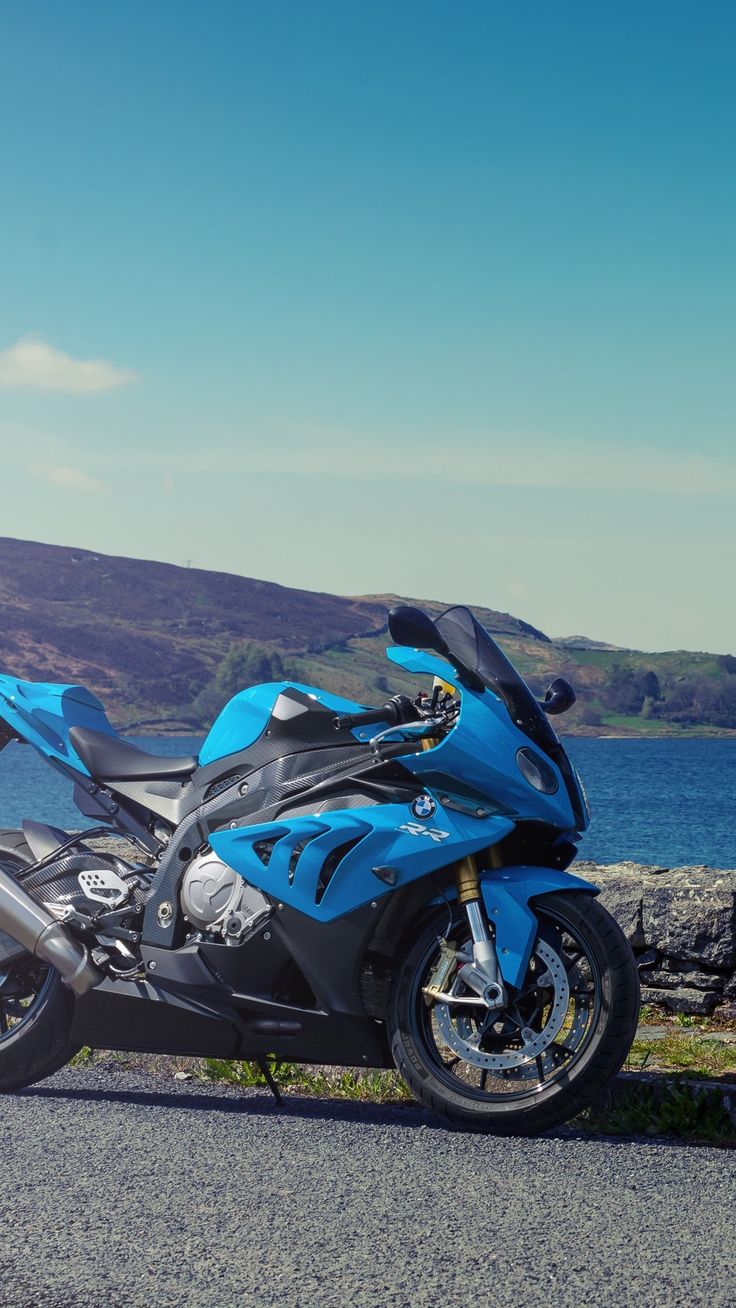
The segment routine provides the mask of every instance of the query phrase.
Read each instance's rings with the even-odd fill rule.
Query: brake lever
[[[433,730],[444,723],[444,717],[438,717],[425,719],[419,722],[399,723],[389,727],[380,732],[369,741],[369,746],[373,752],[379,755],[378,745],[387,737],[397,731],[410,731],[417,728],[421,728],[421,734],[415,738],[420,739],[425,732]]]

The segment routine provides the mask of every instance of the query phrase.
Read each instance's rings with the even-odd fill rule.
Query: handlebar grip
[[[390,703],[380,708],[373,710],[368,710],[362,713],[351,714],[335,717],[334,724],[336,730],[362,725],[375,724],[385,722],[392,726],[397,719],[397,713],[396,706]]]

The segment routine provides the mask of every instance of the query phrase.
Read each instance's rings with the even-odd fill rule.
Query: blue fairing
[[[502,701],[490,691],[462,689],[460,716],[455,726],[436,747],[402,756],[401,764],[420,779],[436,805],[430,821],[417,821],[408,805],[393,803],[300,816],[211,833],[210,842],[216,853],[250,883],[320,922],[329,922],[468,855],[483,851],[503,840],[521,816],[563,831],[571,830],[576,823],[565,783],[553,760],[548,761],[560,780],[556,794],[548,796],[532,788],[517,768],[508,766],[519,748],[528,745],[528,737],[516,727]],[[542,869],[513,869],[510,875],[492,880],[504,918],[506,968],[511,976],[525,970],[535,929],[534,913],[526,907],[530,898],[549,889],[591,887],[566,874]],[[274,683],[242,692],[223,710],[204,744],[199,761],[204,764],[246,748],[264,732],[278,696],[288,683]],[[447,678],[447,665],[428,653],[402,648],[388,650],[391,658],[409,671]],[[485,797],[484,804],[465,812],[441,802],[449,778]],[[339,713],[354,712],[360,706],[301,685],[297,688]],[[323,883],[330,855],[339,853],[334,874]],[[389,885],[373,869],[390,868],[394,879]],[[439,792],[433,785],[434,774],[443,778]]]
[[[419,822],[413,816],[409,805],[393,803],[332,811],[321,815],[303,816],[212,833],[209,840],[217,855],[256,887],[321,922],[329,922],[441,868],[453,860],[495,844],[513,829],[513,821],[499,816],[472,817],[438,807],[431,821]],[[320,881],[327,855],[355,841],[353,848],[343,856],[325,889]],[[378,878],[373,868],[393,868],[397,878],[393,886]],[[262,855],[264,842],[274,842],[265,866]],[[307,842],[296,860],[291,857],[302,843]]]
[[[502,701],[489,690],[474,690],[463,687],[459,719],[455,727],[435,748],[402,758],[403,766],[420,777],[441,769],[445,775],[458,778],[525,819],[543,822],[564,830],[575,828],[576,820],[562,775],[552,759],[547,760],[558,778],[558,791],[552,796],[532,789],[514,763],[517,750],[530,744],[527,736],[516,727]],[[388,657],[408,671],[427,674],[447,680],[450,673],[446,663],[428,653],[402,647],[387,649]]]
[[[108,720],[102,704],[87,690],[81,686],[24,682],[6,675],[0,675],[0,715],[16,733],[33,746],[53,764],[65,771],[71,769],[84,775],[90,775],[73,748],[68,737],[69,729],[74,726],[90,728],[116,737],[117,733]]]
[[[522,985],[529,963],[531,950],[539,928],[531,901],[537,896],[556,891],[584,891],[596,896],[600,891],[595,885],[568,872],[531,866],[511,866],[481,874],[481,887],[489,921],[495,926],[497,954],[504,981],[515,986]]]
[[[361,706],[355,702],[321,691],[316,691],[313,687],[290,681],[282,681],[254,686],[235,695],[221,711],[204,742],[199,755],[199,763],[204,766],[248,747],[258,739],[266,728],[277,698],[287,687],[292,687],[312,697],[316,704],[325,705],[337,713],[359,712]]]

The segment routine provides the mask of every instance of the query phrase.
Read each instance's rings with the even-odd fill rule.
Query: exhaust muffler
[[[81,996],[96,985],[103,979],[102,975],[90,960],[87,948],[73,937],[45,908],[35,902],[8,873],[0,868],[0,928],[31,953],[53,966],[76,995]]]

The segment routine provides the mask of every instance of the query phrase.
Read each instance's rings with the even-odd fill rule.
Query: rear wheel
[[[588,893],[566,892],[542,896],[534,905],[540,928],[524,982],[503,1010],[490,1010],[451,973],[443,980],[442,993],[453,996],[449,1002],[433,1002],[423,993],[442,960],[439,932],[461,952],[470,948],[467,920],[458,907],[449,931],[446,912],[436,917],[419,936],[395,976],[389,1015],[389,1033],[396,1067],[418,1099],[458,1128],[502,1134],[535,1134],[570,1118],[598,1096],[609,1079],[621,1068],[635,1034],[639,1007],[638,974],[631,950],[613,918]]]
[[[24,951],[5,962],[0,959],[0,1092],[14,1091],[51,1075],[65,1065],[78,1049],[70,1039],[75,999],[55,970]],[[0,866],[12,875],[33,862],[34,858],[21,831],[2,831],[0,835]]]

